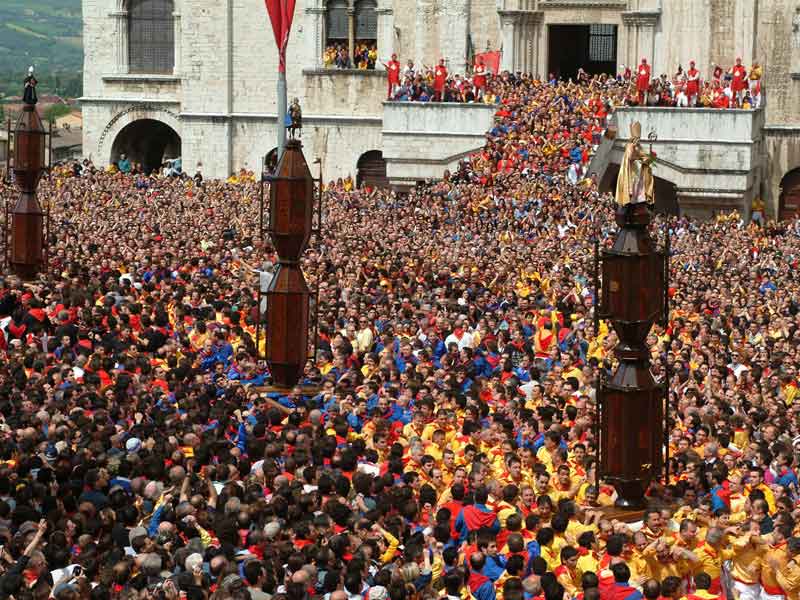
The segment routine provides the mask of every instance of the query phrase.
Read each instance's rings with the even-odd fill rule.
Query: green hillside
[[[22,88],[22,82],[29,64],[36,67],[40,93],[56,93],[70,97],[80,96],[82,87],[81,75],[83,56],[81,37],[81,0],[0,0],[0,95],[20,95]]]

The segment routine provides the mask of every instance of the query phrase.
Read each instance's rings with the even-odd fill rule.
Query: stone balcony
[[[460,159],[482,148],[485,142],[485,134],[492,128],[496,107],[480,104],[440,103],[426,102],[383,102],[382,149],[390,184],[402,187],[408,187],[421,180],[440,179],[446,169],[453,171]]]
[[[620,163],[630,135],[630,126],[635,121],[642,123],[642,143],[645,148],[651,147],[658,156],[653,175],[674,185],[680,212],[700,217],[710,217],[717,213],[736,209],[748,216],[752,199],[759,194],[762,179],[764,149],[763,144],[764,110],[724,110],[697,108],[625,107],[617,110],[613,118],[617,133],[613,144],[602,144],[593,163],[600,179],[608,168],[610,176]],[[648,139],[653,132],[657,139]],[[602,153],[608,153],[605,161]]]

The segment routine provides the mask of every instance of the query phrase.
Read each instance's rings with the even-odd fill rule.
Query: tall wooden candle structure
[[[656,156],[652,149],[646,153],[641,146],[641,124],[635,121],[631,126],[631,136],[625,148],[616,185],[616,207],[615,220],[619,227],[610,250],[602,252],[602,289],[597,310],[599,315],[610,321],[618,337],[615,353],[617,368],[608,378],[603,378],[598,388],[600,416],[598,483],[601,478],[614,485],[617,492],[616,507],[624,509],[640,509],[645,507],[645,493],[652,480],[661,474],[664,461],[664,429],[665,393],[668,383],[658,385],[651,372],[647,337],[654,323],[668,317],[667,279],[668,275],[669,233],[667,229],[665,252],[658,251],[650,234],[651,210],[655,202],[655,189],[652,169]],[[658,138],[653,131],[651,141]]]
[[[9,168],[14,173],[14,183],[21,193],[11,213],[11,239],[8,259],[12,271],[23,280],[34,280],[45,262],[46,239],[44,233],[45,215],[37,199],[36,192],[41,178],[46,168],[46,142],[48,134],[36,109],[35,79],[31,90],[26,79],[25,103],[14,127],[12,160]],[[33,78],[31,73],[29,80]]]
[[[288,388],[298,384],[308,358],[309,304],[311,294],[301,269],[299,261],[308,244],[312,231],[315,206],[314,181],[302,151],[300,140],[289,140],[270,182],[269,233],[278,257],[278,266],[267,294],[266,356],[275,386]]]
[[[602,272],[601,315],[610,321],[619,338],[615,351],[618,367],[608,380],[601,383],[600,469],[598,475],[614,486],[618,494],[617,507],[627,509],[639,509],[645,506],[645,493],[651,481],[659,476],[663,467],[664,423],[664,386],[656,382],[650,370],[650,353],[645,341],[654,323],[662,317],[667,307],[665,291],[666,254],[657,250],[648,229],[652,217],[647,202],[617,206],[616,219],[619,229],[611,249],[602,253]]]

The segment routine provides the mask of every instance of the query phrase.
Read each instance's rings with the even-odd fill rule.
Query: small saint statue
[[[36,86],[38,82],[34,75],[34,67],[30,66],[28,70],[28,74],[24,81],[24,87],[23,100],[24,104],[35,105],[38,101]]]
[[[288,126],[291,139],[295,139],[296,135],[302,136],[302,112],[298,98],[294,98],[288,110],[290,120],[290,124]]]
[[[642,148],[640,143],[641,135],[641,124],[637,121],[631,124],[631,138],[626,146],[618,177],[616,191],[616,203],[621,206],[645,202],[654,203],[654,181],[652,173],[652,165],[655,159],[655,154],[646,152]]]

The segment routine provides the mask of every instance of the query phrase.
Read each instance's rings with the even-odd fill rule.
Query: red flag
[[[279,72],[285,73],[286,51],[295,8],[296,0],[265,0],[266,7],[270,18],[275,38],[279,53]]]
[[[483,58],[486,69],[496,75],[499,73],[500,61],[500,51],[487,51],[487,52],[476,54],[476,62],[479,57]]]

